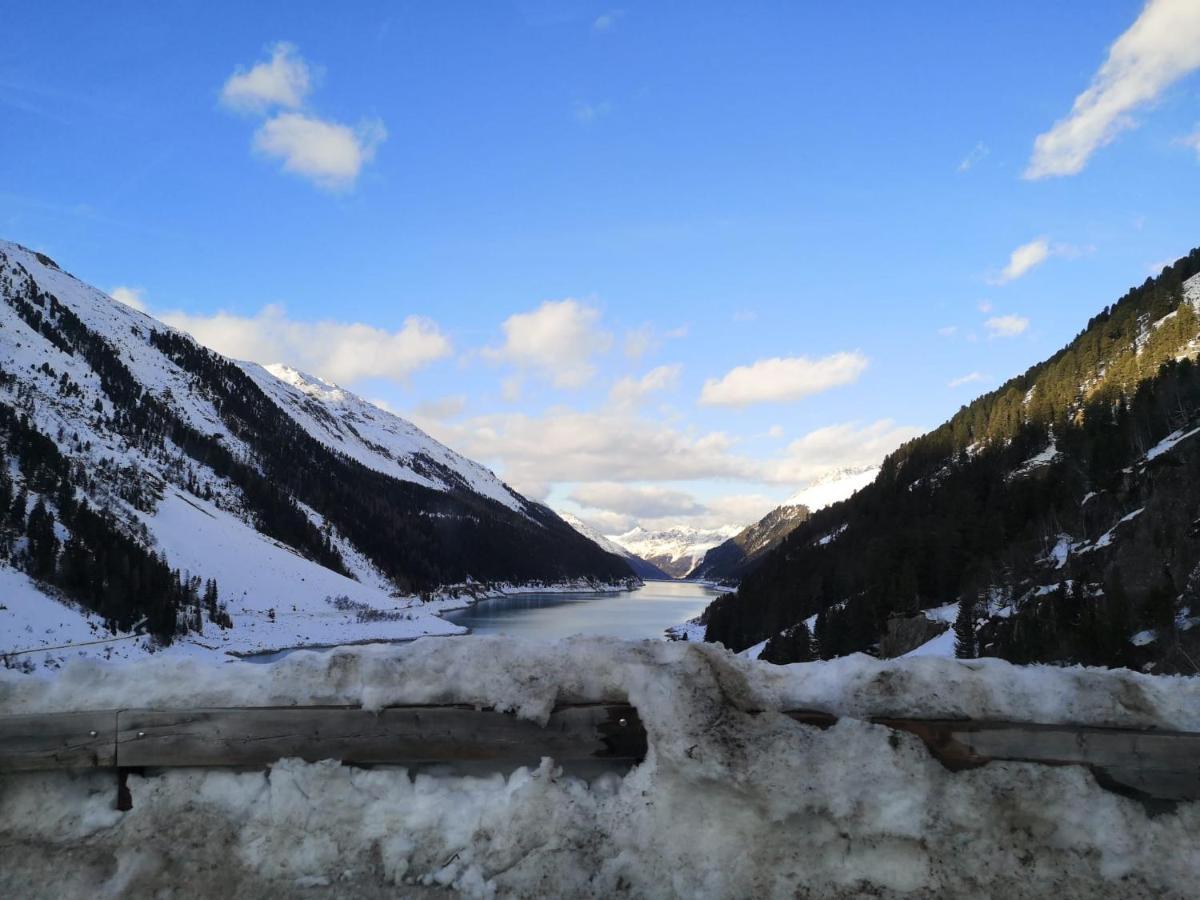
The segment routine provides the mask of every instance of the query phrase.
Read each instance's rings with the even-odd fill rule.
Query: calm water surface
[[[662,639],[666,628],[697,616],[720,592],[695,583],[683,582],[648,581],[642,587],[630,592],[559,594],[529,594],[484,600],[469,608],[443,614],[447,620],[467,626],[476,634],[502,634],[552,640],[579,634],[612,636],[629,639]]]

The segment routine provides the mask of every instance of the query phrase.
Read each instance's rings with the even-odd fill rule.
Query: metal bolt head
[[[627,726],[628,722],[629,721],[625,718],[620,718],[618,722],[618,724],[622,727],[623,727]]]

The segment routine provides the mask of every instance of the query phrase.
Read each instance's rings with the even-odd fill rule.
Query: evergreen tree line
[[[229,627],[232,623],[221,601],[215,579],[201,586],[199,578],[188,578],[171,569],[165,560],[127,534],[108,511],[94,508],[75,491],[73,468],[52,439],[35,429],[25,414],[0,401],[0,558],[101,616],[111,632],[128,630],[145,618],[145,630],[166,644],[177,634],[202,627],[202,609],[215,624]]]
[[[527,503],[523,514],[464,487],[446,492],[393,478],[370,468],[318,441],[291,418],[239,367],[177,332],[154,331],[149,338],[157,349],[205,386],[225,425],[252,450],[267,479],[319,513],[404,591],[421,592],[472,578],[478,581],[550,581],[576,577],[594,577],[610,580],[632,577],[627,562],[600,549],[540,504]],[[432,459],[415,460],[429,474],[453,482],[461,480],[453,471]]]
[[[1126,397],[1094,397],[1067,420],[1022,422],[1007,442],[991,443],[932,461],[932,451],[912,445],[902,458],[889,458],[877,480],[854,497],[815,514],[745,578],[737,593],[716,600],[706,613],[708,638],[738,649],[772,637],[767,649],[779,660],[790,658],[791,625],[817,614],[811,651],[825,658],[874,648],[893,613],[911,613],[962,598],[963,621],[956,629],[961,653],[1021,660],[1075,660],[1107,665],[1128,665],[1136,654],[1127,641],[1135,628],[1170,628],[1181,587],[1165,576],[1132,597],[1119,571],[1106,571],[1097,595],[1052,595],[1030,602],[1012,617],[977,626],[975,616],[985,616],[990,587],[1032,574],[1034,560],[1045,554],[1057,534],[1082,530],[1081,500],[1087,492],[1120,491],[1128,469],[1164,436],[1200,421],[1200,373],[1192,360],[1170,360]],[[1013,476],[1025,462],[1053,439],[1061,456],[1036,474]],[[824,547],[816,541],[844,523],[847,530]]]

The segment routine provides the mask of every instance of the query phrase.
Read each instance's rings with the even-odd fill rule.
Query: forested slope
[[[1013,659],[1144,666],[1187,670],[1193,612],[1200,613],[1200,444],[1191,433],[1200,423],[1200,375],[1194,362],[1200,335],[1200,251],[1193,252],[1101,312],[1064,350],[967,406],[939,428],[889,455],[875,481],[849,500],[820,511],[798,528],[743,581],[738,593],[719,598],[706,612],[707,637],[739,649],[768,639],[764,657],[778,662],[859,651],[880,652],[900,618],[957,602],[956,642],[961,655],[990,655]]]

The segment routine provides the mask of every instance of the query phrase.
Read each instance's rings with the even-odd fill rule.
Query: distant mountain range
[[[644,579],[669,579],[673,577],[652,563],[640,557],[577,517],[569,513],[559,513],[560,517],[583,535],[593,541],[604,550],[624,558],[635,574]]]
[[[0,241],[0,581],[24,599],[0,601],[0,631],[8,643],[44,643],[86,621],[113,634],[143,627],[163,642],[190,635],[217,642],[252,633],[319,640],[320,621],[332,608],[352,624],[373,621],[452,586],[600,584],[634,579],[629,561],[583,536],[546,507],[520,496],[484,467],[448,449],[412,425],[341,388],[287,367],[234,362],[66,273],[50,257]]]
[[[737,534],[740,528],[736,526],[727,526],[716,529],[698,529],[686,526],[677,526],[669,529],[653,531],[638,526],[620,535],[610,536],[610,540],[635,555],[655,566],[673,578],[688,578],[699,564],[707,551]]]
[[[727,584],[736,584],[812,513],[847,498],[873,480],[879,472],[879,466],[839,469],[815,481],[758,521],[743,529],[734,536],[708,551],[688,577]]]
[[[704,614],[708,638],[736,650],[761,646],[762,657],[778,663],[864,651],[891,656],[912,652],[954,652],[961,656],[997,656],[1018,662],[1085,663],[1195,673],[1200,651],[1200,459],[1200,250],[1195,250],[1097,314],[1070,345],[965,407],[942,426],[892,452],[874,478],[851,497],[812,514],[746,573],[737,591],[717,599]]]

